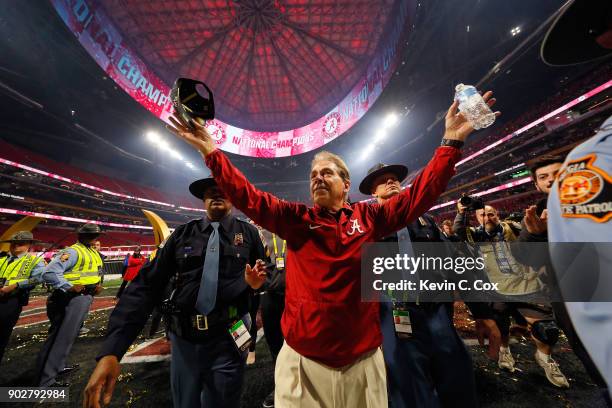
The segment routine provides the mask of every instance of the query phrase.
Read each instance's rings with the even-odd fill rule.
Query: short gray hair
[[[314,167],[315,163],[321,161],[326,160],[332,162],[337,166],[339,170],[339,174],[344,181],[350,181],[350,173],[348,167],[344,161],[341,157],[335,154],[328,151],[323,151],[316,154],[313,159],[311,163],[311,168]]]

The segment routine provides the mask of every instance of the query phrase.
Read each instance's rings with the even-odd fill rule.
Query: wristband
[[[440,144],[440,146],[447,146],[454,147],[459,149],[463,147],[464,143],[463,141],[453,139],[449,139],[443,138]]]

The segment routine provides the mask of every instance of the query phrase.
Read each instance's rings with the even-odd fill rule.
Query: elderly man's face
[[[546,194],[549,194],[555,179],[563,163],[552,163],[552,164],[539,168],[535,172],[534,178],[537,190]]]
[[[374,191],[373,189],[372,195],[377,198],[378,202],[384,201],[400,193],[401,191],[401,186],[400,182],[397,177],[394,173],[389,172],[381,175],[376,178],[372,184]]]
[[[203,198],[204,208],[207,212],[210,219],[217,219],[221,217],[227,213],[232,207],[232,205],[218,186],[211,186],[205,190]]]
[[[311,170],[310,179],[310,189],[313,202],[320,207],[331,209],[335,207],[341,206],[350,187],[350,181],[343,179],[340,175],[339,170],[335,163],[327,160],[320,160],[314,164]]]
[[[10,244],[10,248],[9,249],[12,255],[16,256],[20,255],[29,251],[30,247],[31,244],[29,242],[23,243],[22,243],[15,242]]]
[[[476,210],[476,216],[479,223],[484,226],[485,230],[488,232],[492,231],[500,223],[499,218],[497,212],[493,207],[489,206],[485,206],[485,208],[483,209]]]

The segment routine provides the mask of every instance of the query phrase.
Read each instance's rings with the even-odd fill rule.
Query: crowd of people
[[[177,226],[148,259],[137,250],[126,259],[122,283],[94,369],[82,394],[82,407],[93,408],[110,404],[121,370],[120,362],[151,316],[164,318],[171,349],[170,386],[174,407],[239,407],[247,363],[254,361],[255,315],[260,299],[265,337],[275,364],[274,388],[262,403],[263,408],[324,407],[477,407],[479,403],[473,360],[453,324],[453,299],[464,300],[474,320],[479,339],[488,339],[487,354],[502,370],[515,371],[519,365],[510,344],[510,323],[523,327],[535,347],[533,359],[550,385],[563,390],[572,386],[554,356],[561,331],[597,388],[600,405],[612,408],[610,351],[611,315],[608,302],[592,302],[589,296],[563,298],[581,285],[594,285],[591,295],[609,300],[611,252],[595,243],[609,242],[612,213],[612,119],[602,110],[585,121],[591,128],[565,133],[554,143],[548,143],[549,130],[541,126],[505,147],[529,146],[529,137],[540,142],[512,156],[511,165],[523,160],[531,181],[518,188],[479,198],[461,189],[471,180],[459,178],[452,187],[457,188],[453,204],[434,214],[427,213],[449,187],[466,141],[474,129],[454,101],[446,113],[443,138],[428,164],[402,189],[409,172],[405,165],[376,163],[359,183],[358,190],[372,200],[350,204],[348,194],[354,181],[342,157],[324,150],[315,154],[308,173],[312,205],[286,201],[255,187],[218,147],[202,122],[175,112],[167,129],[200,153],[212,176],[192,182],[188,191],[201,202],[206,215]],[[46,307],[50,322],[49,333],[37,357],[35,386],[64,387],[59,376],[74,369],[66,361],[94,299],[102,291],[103,257],[96,245],[102,232],[98,225],[86,223],[77,230],[77,242],[59,251],[49,262],[29,252],[37,238],[28,230],[16,231],[2,243],[10,246],[0,257],[0,361],[14,327],[34,285],[45,284],[51,288]],[[364,301],[362,267],[373,242],[390,250],[396,258],[417,258],[414,249],[421,243],[444,243],[446,257],[471,255],[483,261],[486,283],[495,290],[475,299],[464,289],[439,288],[433,300],[422,289],[382,290],[374,301]],[[589,246],[590,262],[604,278],[601,284],[584,279],[584,265],[573,261],[578,254],[557,243],[573,243]],[[587,85],[580,83],[554,96],[560,100]],[[471,163],[473,169],[501,152],[492,152]],[[490,108],[496,104],[491,91],[481,96]],[[612,37],[608,25],[606,49],[612,49]],[[475,149],[494,143],[495,139],[485,138]],[[568,153],[558,143],[577,145]],[[531,245],[532,251],[518,250],[520,243]],[[417,268],[415,279],[430,278]],[[609,66],[598,70],[609,77]],[[514,214],[502,218],[500,209]],[[523,118],[540,115],[536,109]],[[235,216],[239,209],[249,220]],[[493,178],[478,187],[502,180]],[[521,126],[514,122],[506,131]]]
[[[340,157],[324,151],[313,158],[310,182],[314,207],[283,201],[254,188],[214,145],[204,127],[191,131],[180,118],[173,118],[175,133],[201,151],[214,177],[193,182],[189,191],[202,202],[207,216],[179,226],[151,258],[144,258],[138,249],[126,258],[122,282],[96,368],[85,391],[85,406],[97,407],[100,399],[108,404],[120,367],[119,362],[152,314],[165,317],[172,350],[171,380],[174,406],[238,406],[245,365],[254,362],[255,318],[261,300],[264,334],[276,365],[275,388],[262,403],[262,407],[325,406],[477,406],[478,400],[471,357],[453,325],[453,302],[406,302],[391,295],[379,303],[362,303],[354,271],[359,269],[361,245],[373,241],[393,243],[400,253],[410,253],[412,242],[498,243],[548,241],[546,197],[551,191],[566,158],[559,155],[540,155],[526,163],[535,193],[526,189],[515,205],[520,217],[503,220],[499,210],[509,211],[508,199],[485,200],[474,208],[458,200],[451,218],[437,220],[426,212],[447,187],[464,141],[473,129],[459,112],[455,102],[447,114],[445,137],[428,166],[413,180],[409,189],[400,189],[409,171],[404,165],[374,165],[358,188],[377,203],[346,203],[351,182],[349,169]],[[20,231],[9,238],[10,250],[0,258],[2,321],[0,357],[32,288],[41,282],[52,290],[46,307],[52,326],[37,359],[37,386],[66,386],[57,377],[74,369],[65,362],[93,301],[102,288],[103,256],[96,247],[102,230],[92,223],[78,229],[78,241],[46,261],[30,254],[29,247],[38,243],[29,231]],[[489,339],[488,354],[504,370],[514,371],[517,364],[509,344],[511,321],[525,328],[536,346],[534,359],[551,385],[564,389],[571,386],[552,354],[562,331],[609,404],[606,380],[579,337],[563,302],[536,302],[527,297],[520,302],[466,302],[479,333]],[[493,264],[488,278],[500,285],[503,292],[521,295],[545,291],[555,280],[551,265],[544,265],[544,273],[522,264],[506,272],[508,258]],[[246,222],[231,213],[234,205],[253,221]],[[488,92],[484,97],[491,106],[495,101]]]

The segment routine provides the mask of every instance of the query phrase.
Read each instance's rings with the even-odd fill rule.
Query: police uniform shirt
[[[42,282],[42,276],[45,269],[45,264],[42,258],[39,258],[36,264],[32,270],[28,279],[17,282],[17,287],[22,290],[28,291],[33,289],[37,284]],[[0,257],[0,266],[5,262],[9,262],[13,263],[16,262],[24,256],[28,255],[28,253],[23,253],[15,257],[9,252],[8,252],[5,257]]]
[[[43,276],[44,281],[55,289],[59,289],[63,291],[67,291],[73,286],[64,278],[64,273],[71,270],[75,265],[78,259],[78,255],[75,249],[71,248],[65,248],[56,255],[46,267]]]
[[[555,222],[549,222],[549,238],[551,242],[612,242],[612,116],[601,125],[600,130],[597,134],[572,150],[568,155],[565,162],[559,172],[558,179],[550,193],[547,206],[549,219],[554,218]]]
[[[170,236],[164,246],[159,249],[154,261],[144,265],[137,276],[123,293],[120,301],[110,316],[107,340],[103,345],[99,358],[106,355],[114,355],[120,358],[125,353],[142,329],[154,306],[158,304],[165,298],[167,286],[178,271],[179,281],[174,299],[176,305],[185,313],[197,314],[195,307],[200,284],[208,240],[213,230],[208,219],[199,219],[180,226]],[[221,220],[219,225],[220,251],[216,305],[212,313],[222,305],[228,305],[242,296],[248,295],[250,290],[244,276],[246,264],[254,265],[257,259],[266,259],[265,252],[257,228],[247,222],[228,215]]]
[[[561,169],[548,199],[548,230],[550,242],[612,242],[612,116],[602,124],[598,133],[572,150],[567,157]],[[609,388],[612,375],[612,340],[612,308],[608,302],[570,302],[565,305],[579,336],[603,377],[607,379]],[[612,273],[612,253],[601,246],[596,248],[600,269],[600,277],[609,277]],[[563,247],[550,244],[551,259],[556,269],[564,267],[554,263],[561,256],[555,251],[563,251]],[[607,279],[607,283],[596,283],[597,289],[607,293],[608,298],[612,288]]]
[[[442,242],[440,231],[432,217],[428,214],[424,214],[409,224],[407,226],[411,242]],[[398,242],[398,234],[395,233],[391,235],[383,238],[379,242]]]

